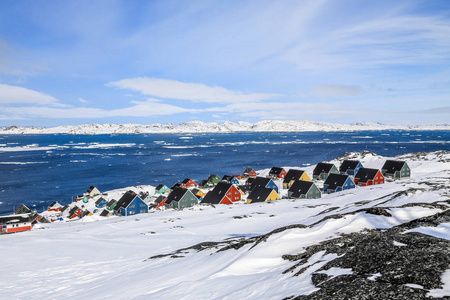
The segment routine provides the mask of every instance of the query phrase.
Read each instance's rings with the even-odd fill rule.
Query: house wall
[[[321,198],[321,192],[319,188],[314,184],[313,184],[305,196],[305,198],[310,199],[314,199]]]
[[[22,222],[24,223],[9,224],[1,226],[0,228],[2,232],[11,233],[25,231],[30,230],[32,229],[32,225],[31,222]]]
[[[141,199],[139,197],[135,197],[133,201],[131,202],[127,208],[123,208],[120,210],[123,210],[123,215],[129,216],[127,215],[133,215],[143,213],[148,213],[148,207],[146,203]]]

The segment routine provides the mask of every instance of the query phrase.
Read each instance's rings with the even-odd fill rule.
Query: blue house
[[[353,188],[355,188],[355,184],[353,180],[349,175],[333,174],[329,174],[328,178],[325,180],[323,188],[323,193],[332,193],[341,191]]]
[[[114,209],[117,214],[124,216],[133,215],[143,213],[148,213],[148,206],[137,194],[130,190],[125,193],[120,199]]]
[[[271,178],[257,177],[250,183],[250,191],[257,187],[263,187],[273,189],[275,190],[278,195],[278,191],[279,193],[278,187],[274,181]]]
[[[339,169],[340,174],[345,175],[352,175],[352,176],[356,175],[356,174],[360,168],[364,167],[363,166],[360,161],[354,160],[344,160],[341,165]]]
[[[95,202],[95,206],[98,208],[102,208],[106,206],[109,202],[110,201],[108,201],[102,197],[101,197]]]

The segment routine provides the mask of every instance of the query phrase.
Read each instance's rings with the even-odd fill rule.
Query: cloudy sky
[[[194,120],[222,122],[227,121],[256,121],[269,119],[322,121],[343,123],[368,121],[392,124],[431,124],[450,123],[450,1],[397,1],[271,0],[237,1],[233,0],[177,1],[166,0],[156,1],[94,1],[17,0],[0,2],[0,126],[21,125],[49,126],[94,123],[180,123]]]

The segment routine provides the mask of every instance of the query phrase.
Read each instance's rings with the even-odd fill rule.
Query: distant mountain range
[[[74,126],[43,127],[25,126],[27,127],[18,126],[0,127],[0,134],[72,134],[76,135],[87,134],[131,134],[154,133],[200,133],[231,132],[294,132],[317,131],[353,131],[376,130],[450,130],[450,124],[426,125],[390,125],[378,123],[364,122],[345,124],[305,121],[278,121],[268,120],[254,123],[242,122],[226,122],[222,123],[195,121],[185,123],[177,124],[170,123],[164,124],[157,123],[149,125],[133,124],[90,124]]]

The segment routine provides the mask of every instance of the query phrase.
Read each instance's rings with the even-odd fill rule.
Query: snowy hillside
[[[37,225],[32,231],[0,236],[0,293],[4,299],[282,299],[361,299],[361,294],[370,299],[414,299],[450,296],[450,152],[441,152],[405,154],[398,158],[408,161],[413,177],[380,185],[353,189],[313,199],[291,200],[283,199],[270,203],[222,205],[212,206],[199,205],[182,211],[168,210],[126,217],[111,217],[102,219],[86,217],[81,221]],[[380,168],[387,158],[368,152],[346,154],[331,162],[337,162],[348,158],[361,160],[365,167]],[[305,169],[310,175],[314,166]]]
[[[390,125],[366,122],[362,123],[342,124],[320,122],[300,121],[260,121],[255,123],[239,122],[235,123],[231,122],[217,123],[213,122],[209,123],[198,121],[193,121],[180,124],[153,124],[149,125],[129,124],[94,124],[74,126],[64,126],[49,128],[29,127],[13,126],[0,128],[0,134],[54,134],[58,133],[67,134],[128,134],[151,133],[193,133],[216,132],[293,132],[316,131],[352,131],[375,130],[450,130],[450,124],[434,125]]]

